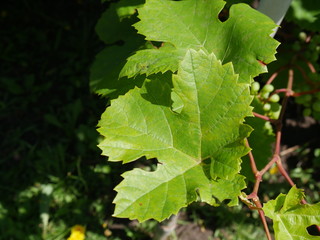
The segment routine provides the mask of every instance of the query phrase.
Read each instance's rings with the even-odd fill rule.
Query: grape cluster
[[[292,57],[288,64],[293,66],[294,72],[295,72],[294,77],[293,91],[296,93],[307,92],[311,91],[309,94],[305,93],[302,95],[295,98],[295,102],[303,106],[304,107],[303,114],[305,116],[311,116],[317,120],[320,120],[320,93],[318,92],[312,93],[313,90],[320,89],[320,75],[319,71],[320,67],[319,63],[320,57],[320,33],[311,33],[302,31],[300,32],[296,31],[296,41],[292,44],[287,46],[291,49],[287,49]]]
[[[296,40],[292,45],[292,50],[295,52],[299,52],[304,55],[302,56],[310,61],[315,62],[319,59],[320,49],[320,35],[315,35],[308,39],[308,35],[304,32],[300,32],[298,35],[299,40]]]
[[[264,114],[272,119],[276,119],[278,118],[280,114],[281,108],[280,104],[278,103],[280,100],[280,96],[276,93],[274,91],[274,86],[270,84],[267,84],[263,86],[261,90],[260,89],[260,83],[256,81],[252,83],[251,88],[251,93],[252,95],[256,95],[260,102],[261,102],[263,111],[264,111]]]

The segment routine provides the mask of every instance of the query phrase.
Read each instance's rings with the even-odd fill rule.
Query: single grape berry
[[[259,82],[253,82],[251,86],[251,92],[256,93],[260,90],[260,86]]]
[[[271,105],[269,103],[265,103],[263,106],[263,110],[267,112],[271,109]]]
[[[278,94],[274,94],[269,98],[270,102],[274,102],[273,103],[279,102],[280,98]]]
[[[266,84],[262,89],[262,92],[266,92],[270,93],[270,92],[274,91],[274,86],[270,84]]]
[[[299,38],[301,41],[305,41],[307,37],[307,34],[304,32],[300,32],[299,34]]]
[[[269,97],[269,92],[264,92],[260,95],[262,99],[268,99]]]
[[[268,131],[269,134],[272,134],[273,132],[273,128],[270,122],[268,120],[266,123],[265,121],[264,128],[264,129]]]
[[[280,111],[276,111],[278,112],[271,112],[269,113],[269,117],[272,119],[278,119],[280,115]]]

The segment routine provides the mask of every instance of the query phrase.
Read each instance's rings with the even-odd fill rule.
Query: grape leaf
[[[129,1],[121,1],[117,3],[112,3],[108,9],[104,12],[98,21],[95,28],[96,31],[101,40],[107,44],[111,44],[121,40],[125,41],[129,38],[130,39],[137,37],[134,28],[130,26],[135,23],[137,19],[135,15],[137,8],[141,7],[144,2],[143,0],[133,0]]]
[[[260,62],[268,63],[274,60],[278,42],[269,36],[275,26],[272,20],[245,4],[237,4],[232,6],[230,10],[230,17],[225,22],[221,22],[218,18],[219,13],[224,6],[225,2],[221,0],[212,1],[200,0],[176,1],[160,0],[147,0],[145,5],[139,9],[138,17],[142,20],[134,25],[140,34],[146,35],[146,40],[165,42],[171,43],[177,49],[175,52],[171,49],[171,60],[169,60],[168,54],[164,55],[161,48],[151,50],[141,50],[137,54],[130,57],[122,72],[122,75],[133,76],[143,73],[152,74],[154,71],[145,71],[146,67],[159,63],[156,67],[151,67],[158,71],[163,72],[169,70],[173,72],[177,71],[178,60],[190,48],[198,50],[201,49],[207,53],[213,52],[223,63],[232,62],[236,73],[239,73],[239,82],[249,83],[252,78],[266,71],[266,66]],[[167,66],[162,64],[162,57],[171,63],[177,63]],[[138,62],[144,62],[140,71]],[[157,63],[153,60],[160,58]]]
[[[263,209],[266,215],[273,220],[273,226],[275,233],[275,238],[280,240],[284,239],[297,240],[303,240],[320,239],[320,236],[313,236],[308,233],[306,228],[312,225],[320,225],[320,203],[315,204],[311,205],[307,204],[304,205],[300,203],[304,196],[303,191],[293,186],[287,195],[281,193],[275,200],[271,200],[264,205]]]
[[[162,220],[198,198],[205,202],[214,205],[222,201],[224,196],[231,200],[231,204],[236,204],[240,191],[244,186],[243,177],[239,176],[241,157],[247,153],[248,149],[244,143],[244,138],[250,134],[251,128],[243,123],[245,117],[252,114],[250,104],[252,100],[248,84],[238,83],[231,63],[222,65],[213,53],[209,55],[202,51],[189,50],[181,63],[177,74],[172,77],[173,92],[180,98],[183,106],[179,114],[171,109],[172,102],[170,93],[171,83],[161,74],[153,76],[152,80],[145,82],[144,87],[131,90],[123,96],[111,101],[111,106],[104,112],[100,121],[98,130],[105,138],[99,145],[105,155],[109,156],[109,161],[131,162],[145,155],[148,159],[156,157],[159,162],[156,172],[147,172],[140,169],[135,169],[123,174],[124,179],[116,188],[118,194],[114,201],[116,203],[115,216],[121,217],[136,218],[141,221],[151,218]],[[227,188],[231,191],[221,196],[221,189]],[[220,195],[213,198],[214,193]]]

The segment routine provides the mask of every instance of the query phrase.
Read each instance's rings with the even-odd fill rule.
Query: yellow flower
[[[76,225],[71,228],[71,233],[68,239],[66,240],[84,240],[85,238],[85,227],[81,225]]]
[[[278,172],[279,171],[277,166],[276,165],[272,167],[269,171],[271,175],[277,174]]]

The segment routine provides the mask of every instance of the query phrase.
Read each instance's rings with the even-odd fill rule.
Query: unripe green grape
[[[320,155],[320,148],[316,148],[314,151],[314,155],[315,157],[319,157]]]
[[[299,34],[299,38],[301,41],[305,41],[307,37],[307,34],[304,32],[300,32]]]
[[[317,46],[316,49],[317,52],[320,52],[320,46]]]
[[[271,105],[269,103],[265,103],[263,106],[263,110],[266,112],[267,112],[271,109]]]
[[[271,112],[269,113],[269,117],[272,119],[278,119],[280,115],[280,111],[276,112]]]
[[[269,117],[271,118],[269,119],[279,119],[280,114],[276,113],[278,112],[274,113],[272,112]]]
[[[252,83],[251,88],[251,92],[256,93],[260,90],[260,86],[259,82],[256,82],[256,81]]]
[[[264,125],[264,129],[270,134],[274,133],[273,132],[273,128],[270,122],[268,121],[266,121]]]
[[[312,112],[313,111],[309,108],[305,108],[303,111],[303,115],[306,116],[310,116]]]
[[[269,97],[269,92],[262,92],[264,93],[260,93],[262,94],[260,95],[262,99],[268,99]]]
[[[317,112],[320,112],[320,101],[317,101],[312,104],[312,109]]]
[[[280,98],[278,94],[273,94],[269,99],[269,101],[274,103],[279,102]]]
[[[271,107],[270,111],[268,112],[268,116],[272,119],[278,119],[280,115],[281,110],[281,106],[277,103],[270,103]]]
[[[274,91],[274,86],[270,84],[266,84],[262,89],[261,91],[264,92],[268,92],[269,93],[273,91]]]

